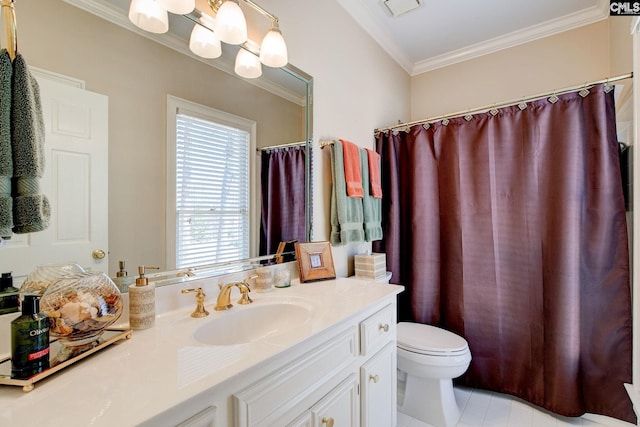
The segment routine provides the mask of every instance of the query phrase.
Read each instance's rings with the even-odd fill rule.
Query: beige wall
[[[631,38],[629,30],[630,19],[614,17],[593,24],[432,71],[413,77],[411,84],[411,120],[418,120],[515,99],[630,72],[631,68]]]
[[[165,266],[165,137],[166,95],[171,94],[256,121],[258,146],[303,140],[302,108],[230,75],[58,0],[16,2],[19,49],[30,65],[83,80],[88,90],[107,95],[109,99],[109,230],[110,273],[114,273],[119,259],[127,259],[130,273],[137,264]]]
[[[321,139],[344,138],[352,141],[363,147],[373,147],[373,129],[387,125],[409,116],[409,100],[410,78],[341,7],[335,0],[264,0],[259,3],[278,16],[283,34],[287,41],[291,62],[314,77],[313,133],[315,148]],[[329,154],[327,150],[314,149],[314,176],[313,207],[314,240],[329,240],[329,205],[330,183]],[[352,245],[347,247],[333,247],[333,256],[338,276],[345,276],[353,271],[353,254],[367,246]]]

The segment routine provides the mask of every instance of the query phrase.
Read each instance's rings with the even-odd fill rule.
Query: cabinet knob
[[[92,251],[92,258],[96,260],[100,260],[105,258],[106,254],[104,250],[100,249],[95,249],[97,250]]]
[[[378,383],[379,379],[379,376],[377,375],[370,375],[369,378],[369,380],[375,382],[373,383]]]
[[[331,417],[327,417],[329,418],[322,418],[322,424],[325,425],[327,426],[325,427],[333,427],[334,425],[334,419]]]
[[[379,330],[381,330],[385,332],[388,332],[389,330],[389,325],[387,324],[379,324]]]

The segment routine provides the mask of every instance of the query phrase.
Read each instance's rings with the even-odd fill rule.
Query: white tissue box
[[[382,253],[373,253],[370,255],[355,255],[354,259],[355,263],[355,276],[360,278],[373,279],[378,280],[386,277],[386,254]]]

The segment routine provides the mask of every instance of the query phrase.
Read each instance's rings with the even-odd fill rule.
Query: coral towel
[[[369,178],[371,190],[371,195],[375,198],[382,198],[381,176],[380,171],[380,155],[374,151],[369,149],[366,149],[368,157],[369,174]]]
[[[343,146],[344,171],[347,190],[347,196],[355,198],[361,198],[364,196],[364,192],[362,184],[362,175],[360,161],[360,148],[355,144],[345,140],[339,139]]]

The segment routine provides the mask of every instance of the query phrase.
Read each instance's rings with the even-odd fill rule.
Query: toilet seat
[[[446,357],[463,355],[469,352],[468,342],[465,339],[453,333],[434,326],[409,322],[401,322],[397,324],[397,347],[413,353],[435,356],[441,356]]]

